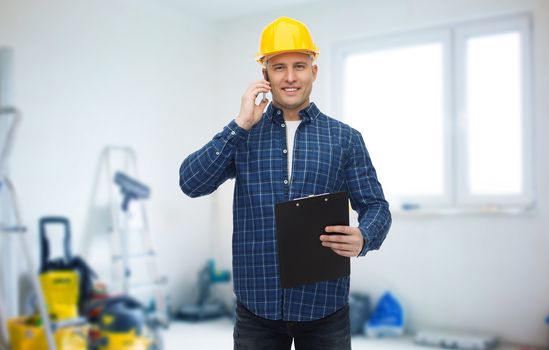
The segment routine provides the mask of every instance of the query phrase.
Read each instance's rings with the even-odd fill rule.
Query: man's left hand
[[[363,248],[364,240],[360,230],[356,227],[348,226],[327,226],[325,229],[326,232],[332,234],[326,234],[319,236],[323,246],[331,248],[336,254],[347,257],[358,256],[362,249]]]

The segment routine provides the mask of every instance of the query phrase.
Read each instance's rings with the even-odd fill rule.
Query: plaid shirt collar
[[[311,102],[309,106],[303,109],[299,113],[299,115],[303,121],[303,122],[307,123],[314,122],[321,113],[317,106]],[[280,123],[284,122],[283,114],[282,110],[274,106],[272,101],[267,108],[266,115],[272,123],[273,122]]]

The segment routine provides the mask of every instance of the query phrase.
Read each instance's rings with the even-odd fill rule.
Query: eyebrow
[[[299,61],[291,63],[291,65],[305,64],[305,65],[309,64],[305,61]],[[272,64],[273,68],[275,66],[285,66],[289,64],[285,63],[282,63],[282,62],[280,63],[276,63]]]

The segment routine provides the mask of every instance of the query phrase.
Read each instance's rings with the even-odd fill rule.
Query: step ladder
[[[110,180],[109,191],[109,202],[111,221],[110,227],[113,281],[120,281],[118,288],[123,294],[133,296],[142,302],[146,307],[154,305],[154,310],[151,316],[161,324],[167,326],[169,322],[169,309],[166,290],[167,278],[161,275],[159,270],[156,251],[149,227],[145,204],[150,192],[147,186],[139,182],[137,172],[137,157],[135,152],[131,147],[110,146],[105,148],[101,156],[100,165],[104,163],[107,175]]]
[[[27,266],[27,270],[31,281],[31,287],[37,298],[37,303],[49,350],[56,350],[52,329],[52,325],[47,312],[43,295],[30,246],[27,240],[26,229],[22,223],[15,189],[7,174],[7,165],[13,142],[16,129],[21,119],[20,115],[16,109],[11,107],[0,108],[0,154],[0,208],[0,238],[9,238],[0,242],[8,245],[8,249],[15,255],[20,248]],[[6,311],[8,307],[0,295],[0,340],[9,341],[7,326],[8,316],[13,317],[17,312],[17,305],[10,305],[12,310],[10,316]],[[17,276],[9,275],[17,272],[12,263],[0,265],[2,272],[2,279],[9,284],[4,290],[10,289],[16,293]],[[20,247],[15,247],[12,237],[19,237]],[[8,345],[0,342],[0,347],[8,348]],[[12,299],[18,299],[12,294]]]

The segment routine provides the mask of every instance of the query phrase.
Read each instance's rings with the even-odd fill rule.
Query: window
[[[449,209],[453,210],[508,209],[523,209],[532,204],[531,136],[530,77],[529,17],[525,15],[467,23],[463,23],[402,34],[382,36],[338,45],[335,49],[337,68],[334,77],[339,95],[335,106],[347,122],[362,133],[392,209]]]

